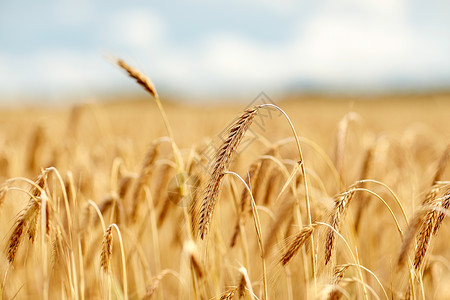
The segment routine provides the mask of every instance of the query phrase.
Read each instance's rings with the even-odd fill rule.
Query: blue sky
[[[450,1],[438,0],[425,1],[359,0],[275,1],[262,0],[194,1],[121,1],[113,0],[45,1],[3,1],[0,5],[0,95],[3,101],[35,95],[54,100],[69,94],[75,97],[88,98],[110,91],[137,91],[137,87],[104,58],[109,54],[123,58],[149,75],[161,92],[180,93],[190,96],[232,94],[250,97],[263,90],[270,94],[290,90],[334,90],[343,91],[409,89],[426,89],[450,86]]]

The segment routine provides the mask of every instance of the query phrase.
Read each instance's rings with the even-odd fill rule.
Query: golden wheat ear
[[[432,235],[436,233],[444,219],[445,215],[445,211],[447,211],[450,205],[450,188],[443,196],[435,199],[429,204],[431,207],[426,214],[423,220],[418,234],[416,240],[417,243],[415,251],[414,262],[414,266],[416,270],[419,270],[422,264],[426,254]]]
[[[259,106],[246,110],[230,129],[227,138],[219,149],[216,154],[216,158],[212,167],[212,171],[204,193],[203,201],[201,206],[199,222],[199,234],[201,239],[204,239],[207,233],[214,209],[216,200],[218,196],[222,183],[223,177],[230,163],[236,149],[239,145],[243,137],[250,126],[260,107]]]
[[[312,225],[306,226],[302,228],[302,229],[297,235],[294,239],[289,246],[287,250],[281,258],[280,261],[283,266],[284,266],[289,263],[289,262],[298,251],[305,243],[311,236],[314,230],[315,226],[313,223]]]
[[[100,258],[100,262],[101,268],[104,272],[108,272],[110,269],[110,264],[112,253],[113,240],[112,229],[112,225],[110,225],[106,230],[103,237],[102,244],[102,249]]]
[[[332,228],[329,228],[327,232],[327,237],[325,245],[325,266],[330,260],[332,255],[332,251],[334,247],[335,235],[335,231],[339,231],[340,224],[348,209],[349,204],[355,193],[353,189],[351,188],[345,192],[338,195],[335,200],[335,204],[330,218],[331,219],[330,224]]]
[[[45,169],[37,178],[30,191],[30,198],[27,207],[22,211],[17,220],[13,231],[9,239],[7,253],[7,258],[11,265],[14,261],[19,247],[22,241],[23,237],[23,233],[26,232],[31,242],[34,242],[37,228],[38,224],[39,212],[41,204],[40,202],[41,193],[45,186],[48,173],[48,169]],[[48,219],[46,227],[48,228],[49,224]]]
[[[144,75],[136,69],[130,66],[123,60],[119,58],[118,59],[114,59],[117,65],[127,72],[130,77],[136,80],[136,82],[140,85],[154,97],[157,98],[159,97],[155,87],[153,83],[148,77]]]

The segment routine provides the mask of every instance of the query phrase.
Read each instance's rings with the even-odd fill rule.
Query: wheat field
[[[80,104],[72,107],[4,109],[0,110],[0,287],[2,299],[450,299],[450,256],[447,242],[450,237],[450,226],[445,218],[450,204],[450,124],[450,96],[446,94],[359,97],[303,96],[278,99],[259,98],[217,106],[189,105],[160,99],[150,81],[138,81],[150,94],[137,97],[121,96],[114,101]],[[141,75],[128,71],[136,80]]]

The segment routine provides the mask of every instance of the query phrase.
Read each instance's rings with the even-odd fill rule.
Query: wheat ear
[[[335,205],[332,212],[331,216],[331,220],[330,224],[332,228],[329,228],[327,232],[327,237],[325,245],[325,264],[328,264],[331,258],[332,251],[334,246],[335,234],[335,230],[339,232],[340,223],[346,212],[350,202],[354,194],[354,191],[351,187],[351,189],[339,195],[335,200]]]
[[[199,234],[201,239],[204,239],[207,233],[214,209],[216,200],[218,196],[222,183],[222,179],[230,163],[235,150],[240,143],[244,135],[251,124],[260,107],[258,106],[247,110],[244,113],[231,128],[229,131],[229,135],[217,152],[215,161],[212,167],[211,175],[206,187],[200,212],[199,229]]]
[[[14,262],[19,246],[22,240],[24,231],[26,231],[31,241],[34,242],[36,233],[38,218],[39,217],[40,201],[41,192],[45,185],[46,180],[48,172],[48,168],[39,175],[30,191],[30,199],[26,208],[22,212],[18,218],[15,225],[14,229],[9,239],[8,248],[7,258],[10,263]],[[49,225],[47,218],[47,229]]]
[[[429,245],[432,234],[435,234],[439,228],[444,218],[445,214],[444,210],[447,210],[450,204],[450,190],[448,190],[443,197],[437,198],[430,204],[432,207],[426,214],[424,219],[421,225],[417,238],[417,243],[415,251],[414,266],[416,270],[420,269],[422,263]]]
[[[290,244],[287,250],[280,260],[281,264],[284,266],[288,263],[309,238],[312,234],[314,230],[315,224],[311,224],[311,225],[303,227],[302,229]]]
[[[102,249],[100,259],[100,263],[101,267],[104,272],[109,272],[110,268],[110,263],[112,254],[113,238],[112,229],[112,225],[110,225],[106,230],[103,237],[102,244]]]

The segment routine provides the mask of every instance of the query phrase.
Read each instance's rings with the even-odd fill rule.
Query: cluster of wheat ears
[[[442,256],[433,256],[431,247],[450,207],[450,183],[445,177],[450,151],[449,145],[445,148],[439,160],[426,162],[434,174],[431,183],[422,183],[424,189],[416,193],[424,200],[419,207],[397,195],[395,183],[405,176],[401,165],[384,165],[383,159],[390,154],[381,138],[375,139],[362,155],[356,181],[345,184],[343,162],[348,128],[356,117],[350,113],[339,123],[334,161],[314,142],[298,135],[287,113],[274,104],[262,104],[248,109],[234,122],[211,162],[207,162],[196,147],[188,151],[179,149],[156,89],[149,78],[119,59],[116,63],[141,85],[156,101],[168,135],[152,142],[138,172],[127,171],[120,159],[114,160],[111,168],[111,189],[102,201],[92,201],[89,194],[96,186],[95,170],[90,182],[77,182],[72,173],[63,174],[55,167],[40,166],[32,150],[28,162],[30,169],[43,167],[36,180],[13,176],[0,185],[0,218],[4,220],[0,228],[5,246],[0,259],[1,299],[271,299],[424,299],[446,290],[439,279],[448,280],[449,264]],[[246,163],[238,160],[237,149],[257,116],[267,109],[278,111],[292,131],[292,136],[268,145],[267,153]],[[3,208],[19,199],[27,199],[21,211],[13,218]],[[302,156],[302,147],[306,146],[315,160],[321,160],[320,167]],[[37,128],[31,146],[39,149],[41,131]],[[296,149],[290,158],[283,157],[283,148]],[[235,164],[245,164],[245,172],[233,172]],[[378,170],[386,180],[371,179]],[[329,196],[330,185],[337,193]]]

